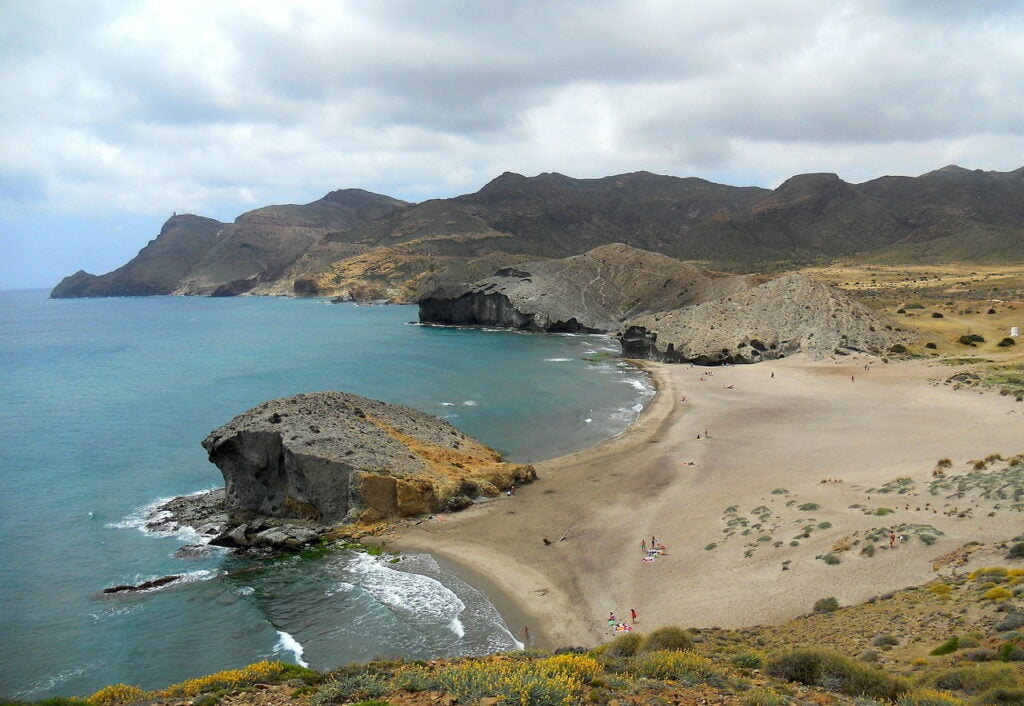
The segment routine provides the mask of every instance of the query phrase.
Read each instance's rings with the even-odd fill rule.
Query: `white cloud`
[[[333,188],[355,186],[420,199],[474,190],[505,169],[531,174],[548,170],[589,177],[639,169],[771,185],[799,171],[835,171],[854,182],[887,173],[920,173],[954,160],[975,168],[1010,169],[1020,166],[1024,136],[1024,13],[1016,3],[831,2],[561,2],[290,2],[73,2],[13,0],[0,5],[1,172],[31,181],[51,208],[87,212],[108,209],[161,213],[173,210],[220,211],[236,205],[312,199]]]

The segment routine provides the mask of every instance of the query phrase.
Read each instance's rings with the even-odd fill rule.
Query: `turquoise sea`
[[[57,695],[86,695],[107,683],[126,682],[149,688],[271,657],[322,668],[380,656],[420,658],[511,649],[518,644],[485,596],[438,566],[429,555],[405,556],[396,565],[349,552],[260,563],[222,555],[186,560],[172,555],[190,537],[157,535],[141,529],[148,508],[160,499],[217,487],[223,480],[198,443],[209,431],[263,400],[314,390],[337,389],[412,406],[441,417],[519,462],[542,460],[590,446],[627,428],[653,394],[643,373],[613,360],[618,347],[609,337],[523,334],[415,326],[416,307],[333,305],[317,300],[173,297],[52,300],[42,290],[0,292],[0,480],[0,697],[34,700]],[[99,597],[103,587],[184,573],[190,580],[161,590],[131,596]]]

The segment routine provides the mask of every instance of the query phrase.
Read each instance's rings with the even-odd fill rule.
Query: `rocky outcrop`
[[[883,354],[896,345],[909,342],[910,335],[834,288],[812,281],[801,275],[787,275],[736,294],[690,307],[638,317],[628,321],[618,336],[625,356],[672,362],[691,362],[699,364],[748,363],[777,358],[801,352],[815,359],[858,351]]]
[[[62,280],[51,293],[52,298],[193,294],[231,296],[247,293],[262,284],[274,281],[312,245],[331,233],[352,229],[407,205],[403,201],[357,189],[346,189],[332,192],[310,204],[267,206],[242,214],[231,224],[189,214],[172,216],[164,225],[158,237],[149,242],[131,261],[109,273],[97,276],[80,271]]]
[[[476,325],[551,332],[603,332],[617,329],[624,320],[645,313],[661,311],[697,303],[748,289],[760,280],[752,276],[727,276],[675,260],[666,256],[617,243],[596,248],[582,255],[503,268],[494,275],[467,286],[440,289],[420,299],[420,322],[447,325]]]
[[[341,522],[371,522],[465,507],[479,496],[493,496],[512,485],[535,479],[534,467],[502,462],[498,454],[441,420],[414,409],[340,392],[316,392],[266,402],[240,415],[210,434],[202,443],[225,478],[225,508],[232,516],[237,536],[224,538],[241,547],[253,540],[252,526],[237,529],[251,517],[287,518],[322,525]]]

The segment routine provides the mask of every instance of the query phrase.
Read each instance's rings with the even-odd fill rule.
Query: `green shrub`
[[[810,685],[815,685],[852,696],[866,696],[878,699],[893,700],[910,689],[907,681],[850,659],[836,652],[821,648],[799,648],[770,657],[765,663],[763,670],[769,676]]]
[[[896,706],[962,706],[964,702],[947,692],[931,689],[916,689],[903,696],[896,702]]]
[[[933,656],[939,656],[951,653],[959,649],[959,639],[957,636],[953,636],[943,643],[932,650],[929,654]]]
[[[428,670],[417,666],[410,666],[399,670],[392,678],[390,685],[392,690],[413,693],[428,691],[437,691],[440,687],[440,683]]]
[[[642,649],[646,652],[662,650],[688,650],[693,648],[693,642],[689,635],[683,629],[676,627],[664,627],[656,630],[651,633],[644,642]]]
[[[745,651],[732,656],[730,659],[730,663],[735,666],[744,669],[758,669],[763,665],[764,656],[762,653],[754,651]]]
[[[714,677],[723,677],[724,675],[710,659],[688,651],[660,650],[661,651],[645,652],[632,658],[628,671],[638,676],[654,679],[670,679],[681,682],[689,686],[705,683]]]
[[[1007,642],[1000,646],[996,653],[997,658],[1002,661],[1011,661],[1015,662],[1024,661],[1024,649],[1022,649],[1012,642]]]
[[[769,687],[762,687],[753,689],[743,695],[740,702],[742,706],[785,706],[789,701],[787,698]]]
[[[972,706],[1024,706],[1024,688],[997,687],[987,690],[981,694],[972,701]]]
[[[639,634],[634,632],[628,632],[618,637],[608,644],[603,653],[604,656],[612,658],[629,657],[639,652],[644,641],[643,637]]]
[[[799,505],[797,509],[801,511],[815,511],[820,509],[820,505],[812,502],[808,502]]]
[[[871,641],[872,646],[884,647],[889,646],[895,646],[899,644],[899,639],[893,635],[888,633],[876,635]]]
[[[556,674],[529,661],[478,662],[474,661],[451,665],[438,672],[437,678],[443,690],[463,703],[478,701],[485,696],[494,696],[505,702],[535,706],[554,706],[577,701],[582,695],[582,683],[575,677],[565,673]]]
[[[972,695],[979,694],[990,689],[1002,687],[1014,687],[1018,685],[1015,671],[1010,665],[1002,663],[984,663],[967,666],[956,667],[925,676],[922,680],[922,685],[954,691],[961,691]]]
[[[958,342],[964,345],[975,347],[976,343],[982,343],[986,340],[981,336],[977,334],[967,334],[959,337]]]
[[[1024,559],[1024,542],[1017,543],[1010,547],[1010,548],[1005,556],[1005,558],[1009,560]]]
[[[999,347],[1007,347],[1014,346],[1015,342],[1013,338],[1009,337],[1005,337],[996,345]]]
[[[388,682],[382,675],[370,672],[361,672],[341,678],[337,681],[322,686],[311,699],[311,703],[315,706],[325,706],[360,700],[372,699],[386,694],[389,690]]]
[[[933,349],[937,349],[937,345],[933,342],[928,342],[925,344],[925,348],[935,350]]]
[[[837,611],[840,607],[838,601],[834,596],[817,600],[814,604],[813,609],[813,613],[828,613]]]
[[[827,565],[837,565],[841,563],[841,559],[839,555],[835,552],[831,552],[821,557],[822,559]]]

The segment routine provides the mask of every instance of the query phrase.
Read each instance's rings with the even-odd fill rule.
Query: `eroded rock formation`
[[[802,275],[787,275],[736,294],[693,306],[634,318],[628,321],[618,336],[626,357],[646,358],[670,362],[693,362],[698,364],[751,363],[802,352],[815,359],[858,351],[883,354],[897,344],[906,344],[911,337],[893,324],[834,288],[810,280]]]
[[[494,275],[465,286],[440,289],[420,300],[420,322],[437,324],[493,326],[531,331],[564,332],[604,332],[618,329],[624,320],[646,313],[662,311],[721,297],[750,288],[762,280],[750,275],[723,275],[658,254],[618,243],[597,247],[582,255],[503,268]]]
[[[210,434],[202,443],[225,478],[225,506],[237,519],[245,515],[293,518],[322,524],[358,521],[369,522],[466,507],[479,495],[493,496],[509,486],[535,479],[533,466],[503,463],[498,454],[441,420],[414,409],[340,392],[316,392],[268,401],[240,415]]]

